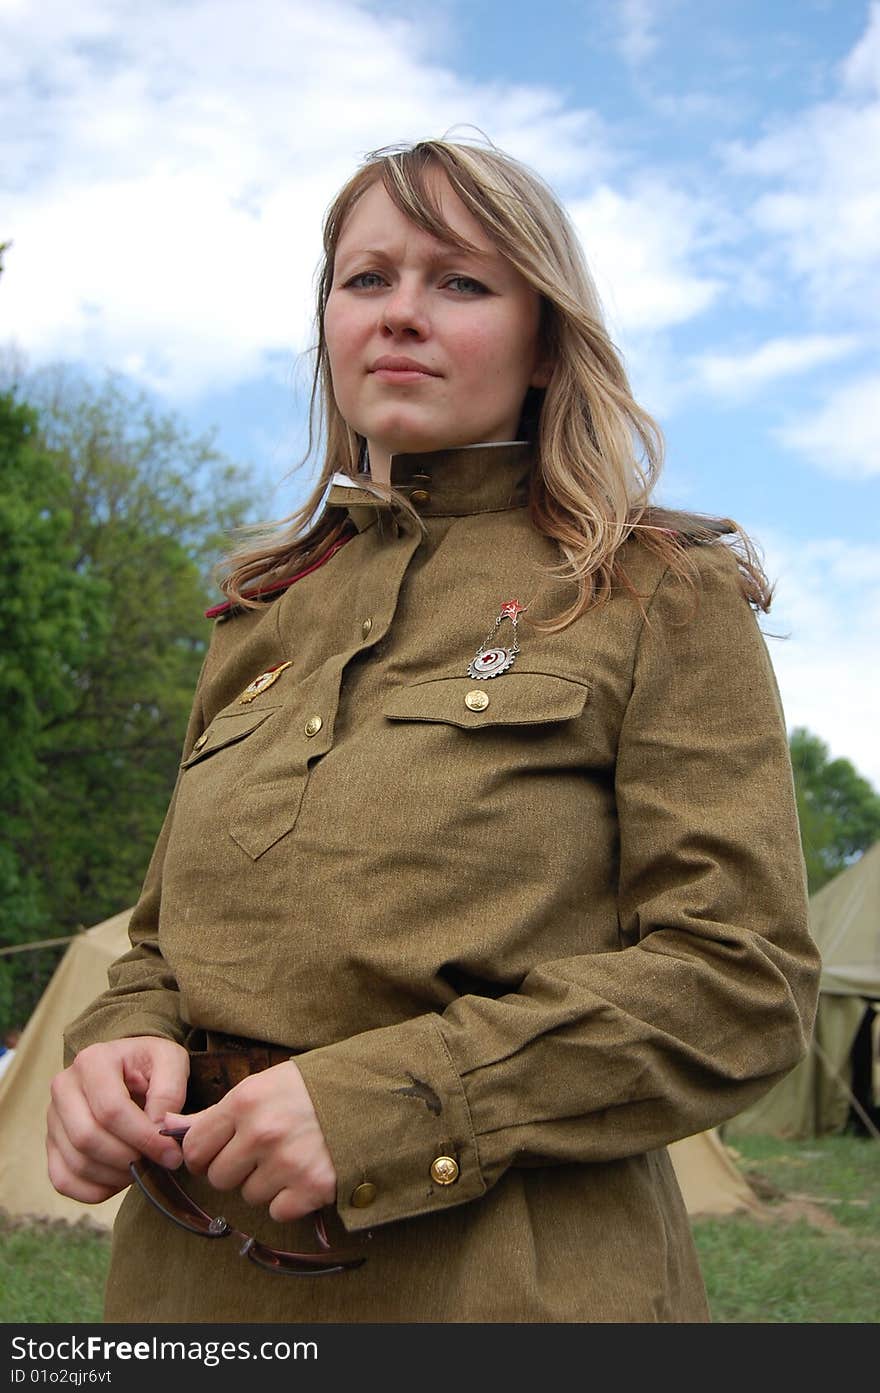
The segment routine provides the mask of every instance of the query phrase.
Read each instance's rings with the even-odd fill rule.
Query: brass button
[[[316,735],[322,727],[323,723],[322,718],[318,715],[314,715],[305,723],[305,734],[310,738]]]
[[[431,1178],[439,1185],[449,1185],[455,1182],[459,1177],[459,1166],[453,1158],[446,1156],[440,1156],[434,1160],[431,1166]]]
[[[368,1182],[364,1182],[357,1186],[352,1193],[350,1201],[353,1207],[360,1208],[365,1208],[372,1204],[375,1200],[378,1192],[375,1184]]]
[[[484,691],[479,689],[475,689],[466,694],[464,700],[467,707],[472,711],[476,712],[485,710],[488,706],[490,701],[488,694]]]
[[[365,639],[369,634],[372,628],[373,620],[367,616],[362,623],[362,635]]]
[[[427,490],[419,488],[414,490],[410,496],[411,501],[414,505],[419,506],[427,505],[431,500],[431,495]]]
[[[197,751],[201,750],[208,740],[208,736],[207,732],[201,735],[194,743],[193,750]]]

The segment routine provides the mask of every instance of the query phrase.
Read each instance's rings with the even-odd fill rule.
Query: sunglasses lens
[[[320,1214],[315,1217],[315,1233],[322,1251],[311,1253],[298,1253],[275,1249],[234,1229],[223,1218],[213,1218],[184,1191],[171,1173],[144,1157],[129,1166],[132,1177],[151,1204],[170,1220],[191,1233],[210,1238],[224,1237],[232,1233],[245,1240],[240,1252],[256,1265],[267,1271],[292,1275],[319,1275],[357,1268],[366,1261],[365,1257],[353,1253],[332,1250],[323,1218]]]
[[[361,1266],[366,1261],[363,1256],[332,1251],[320,1253],[294,1253],[274,1249],[255,1240],[251,1240],[243,1249],[250,1261],[265,1270],[288,1275],[312,1276],[339,1272]]]
[[[213,1218],[196,1204],[177,1183],[171,1174],[160,1167],[142,1159],[130,1164],[130,1171],[133,1178],[150,1202],[167,1217],[189,1232],[208,1237],[223,1237],[229,1230],[224,1220]]]

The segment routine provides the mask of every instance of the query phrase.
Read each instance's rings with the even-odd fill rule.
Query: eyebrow
[[[430,263],[438,265],[453,261],[463,256],[468,257],[488,265],[495,261],[496,255],[500,257],[498,253],[466,248],[460,249],[450,244],[444,244],[443,250],[432,254],[429,258]],[[357,257],[375,258],[381,260],[387,259],[390,254],[389,249],[366,247],[362,248],[358,247],[347,250],[340,256],[337,250],[337,259],[342,260]]]

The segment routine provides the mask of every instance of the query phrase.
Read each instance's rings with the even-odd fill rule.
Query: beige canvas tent
[[[62,1066],[61,1030],[87,1003],[107,987],[107,967],[128,945],[126,930],[130,913],[129,909],[73,939],[21,1036],[14,1058],[0,1080],[0,1207],[13,1215],[67,1220],[74,1223],[85,1218],[109,1228],[121,1199],[117,1197],[97,1206],[85,1206],[59,1195],[48,1181],[44,1143],[44,1126],[51,1080]]]
[[[0,1080],[0,1207],[13,1215],[59,1219],[74,1223],[85,1219],[105,1227],[111,1227],[121,1195],[97,1206],[86,1206],[63,1197],[53,1190],[47,1176],[44,1146],[44,1123],[51,1079],[61,1066],[61,1036],[63,1028],[106,986],[106,967],[128,947],[126,928],[130,914],[128,910],[78,936],[69,947],[22,1036],[13,1061]],[[673,1144],[671,1154],[689,1214],[721,1214],[760,1209],[760,1203],[716,1133],[712,1130]]]
[[[878,1076],[880,1041],[880,842],[810,898],[810,928],[823,960],[819,1002],[812,1046],[805,1060],[754,1106],[724,1126],[724,1136],[763,1134],[796,1139],[842,1132],[854,1105],[875,1127],[880,1119],[880,1080]]]

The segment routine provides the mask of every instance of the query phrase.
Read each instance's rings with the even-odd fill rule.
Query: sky
[[[99,0],[0,0],[0,241],[11,241],[0,286],[0,351],[32,368],[59,361],[124,373],[196,432],[214,427],[219,448],[254,469],[261,517],[285,516],[303,501],[311,474],[288,474],[303,453],[321,220],[334,194],[370,149],[431,136],[490,140],[543,175],[572,215],[637,398],[665,430],[667,457],[657,502],[735,518],[759,544],[777,595],[763,623],[789,729],[804,725],[880,789],[878,721],[880,598],[880,0],[432,0],[430,7],[386,0]]]

